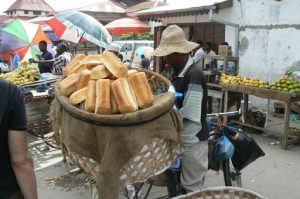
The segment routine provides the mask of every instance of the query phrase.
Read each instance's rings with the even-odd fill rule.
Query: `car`
[[[136,49],[146,46],[154,48],[154,41],[150,40],[127,40],[125,41],[115,41],[111,43],[116,44],[120,46],[119,58],[120,58],[122,62],[126,63],[130,62],[132,56],[134,56],[132,53],[133,48]]]

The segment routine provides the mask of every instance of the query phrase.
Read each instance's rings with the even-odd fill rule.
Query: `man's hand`
[[[29,63],[36,63],[36,61],[32,58],[30,58],[29,61]]]

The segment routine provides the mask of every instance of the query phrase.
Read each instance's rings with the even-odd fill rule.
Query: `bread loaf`
[[[91,72],[92,79],[102,79],[108,77],[110,74],[111,76],[111,74],[103,64],[102,64],[100,65],[99,65],[93,68]]]
[[[91,71],[86,69],[82,71],[79,74],[79,78],[75,88],[75,92],[76,91],[87,86],[88,82],[91,78]]]
[[[111,84],[111,88],[116,102],[118,106],[120,112],[123,113],[133,112],[138,110],[138,106],[135,102],[131,94],[130,88],[128,82],[126,78],[120,78],[116,80]]]
[[[90,55],[86,56],[84,60],[81,60],[85,63],[86,63],[88,69],[91,69],[96,66],[100,64],[102,64],[102,55]]]
[[[149,84],[145,73],[143,72],[139,72],[134,74],[130,77],[130,82],[132,86],[136,96],[138,104],[138,107],[142,109],[150,106],[153,105],[154,99],[154,97]]]
[[[115,100],[114,96],[112,92],[112,89],[111,91],[111,112],[112,114],[116,114],[120,113],[118,106]]]
[[[102,61],[103,63],[106,67],[115,77],[119,78],[126,77],[128,69],[127,68],[114,53],[110,52],[105,52],[102,57]]]
[[[75,62],[80,61],[81,59],[81,61],[85,59],[86,55],[82,54],[79,54],[75,55],[75,56],[67,65],[66,67],[65,65],[65,69],[68,69],[66,68],[73,66],[71,65],[75,64]]]
[[[95,113],[98,114],[111,114],[111,100],[110,91],[111,93],[110,86],[110,80],[106,79],[100,79],[96,81],[96,102]]]
[[[86,100],[86,95],[87,87],[83,87],[85,88],[82,88],[78,90],[71,95],[69,99],[70,104],[74,105],[79,104],[85,100]]]
[[[128,70],[128,77],[130,77],[134,74],[139,72],[138,71],[134,69],[130,69],[132,70]]]
[[[93,113],[95,112],[96,96],[96,81],[94,80],[89,80],[87,89],[86,94],[85,107],[85,111]]]
[[[71,95],[75,90],[75,87],[77,82],[79,78],[79,75],[77,74],[72,74],[66,78],[59,83],[59,88],[62,95],[67,96]]]
[[[64,69],[64,74],[68,76],[74,73],[78,73],[86,69],[86,64],[81,61],[76,61],[74,64],[69,67]]]

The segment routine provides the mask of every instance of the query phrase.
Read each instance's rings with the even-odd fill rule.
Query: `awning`
[[[150,19],[155,19],[167,17],[180,16],[199,14],[203,14],[208,12],[209,9],[214,9],[216,13],[217,12],[221,9],[223,9],[228,8],[233,6],[233,1],[231,0],[203,0],[199,1],[191,0],[185,0],[184,3],[168,5],[158,7],[141,11],[137,12],[136,11],[136,16],[145,20]]]

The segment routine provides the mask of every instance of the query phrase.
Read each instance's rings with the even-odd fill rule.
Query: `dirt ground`
[[[300,163],[300,144],[293,145],[287,150],[283,150],[279,144],[278,139],[279,134],[251,134],[267,154],[247,167],[242,172],[242,179],[243,187],[261,194],[271,199],[295,199],[300,198],[300,171],[299,167]],[[36,173],[38,181],[38,191],[40,199],[51,199],[55,198],[74,199],[91,198],[92,191],[91,187],[92,181],[89,177],[80,171],[74,163],[70,165],[71,172],[67,172],[62,161],[62,155],[60,151],[46,146],[40,139],[30,136],[30,148],[33,154],[35,163]],[[206,187],[220,186],[224,185],[223,176],[222,172],[218,173],[212,171],[208,171],[206,181]],[[166,195],[166,187],[153,187],[149,198],[157,198]],[[282,128],[282,125],[276,119],[269,125],[275,129]]]

